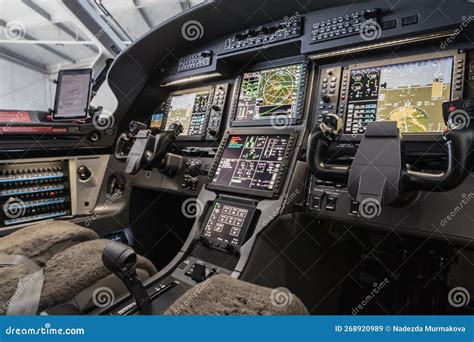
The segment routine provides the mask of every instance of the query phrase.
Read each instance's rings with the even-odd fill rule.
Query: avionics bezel
[[[463,88],[465,69],[466,54],[457,50],[447,50],[449,51],[438,52],[434,55],[431,53],[426,53],[388,59],[381,61],[377,61],[347,65],[343,67],[342,76],[342,80],[347,79],[346,89],[342,83],[340,92],[345,90],[347,95],[343,101],[342,97],[339,93],[339,114],[344,123],[343,130],[345,131],[347,115],[347,106],[349,98],[348,94],[348,90],[351,71],[361,69],[394,65],[444,58],[449,57],[453,57],[453,66],[451,78],[451,100],[460,99],[463,95]],[[442,134],[442,132],[428,132],[426,133],[402,133],[405,141],[436,141]],[[345,140],[349,140],[358,141],[362,138],[363,134],[359,134],[343,133]],[[461,90],[455,90],[456,77],[461,75]],[[460,71],[456,68],[460,66]]]
[[[226,193],[242,194],[250,196],[277,199],[281,192],[287,172],[297,140],[298,134],[294,129],[286,129],[277,131],[273,130],[254,129],[252,130],[230,130],[225,133],[220,143],[214,159],[209,171],[206,188],[210,190],[214,190]],[[235,135],[249,136],[252,135],[268,136],[289,135],[289,142],[287,146],[278,176],[281,180],[279,184],[275,186],[272,190],[259,190],[235,187],[218,185],[212,183],[216,171],[220,161],[229,137]]]
[[[235,120],[241,91],[241,87],[244,73],[264,71],[270,69],[280,68],[300,64],[302,64],[302,76],[300,86],[297,93],[298,99],[296,105],[295,116],[288,121],[288,125],[296,125],[301,124],[304,110],[304,104],[309,71],[309,62],[303,58],[294,58],[290,60],[280,61],[273,61],[269,63],[260,64],[251,68],[247,69],[238,76],[235,82],[230,119],[230,127],[249,127],[272,126],[272,119],[250,120],[243,120],[239,121]]]
[[[209,99],[207,111],[206,110],[205,129],[201,135],[188,135],[180,134],[177,138],[177,140],[182,141],[200,141],[204,140],[206,136],[209,119],[210,112],[214,95],[215,89],[215,85],[209,85],[209,86],[190,88],[183,90],[175,91],[169,94],[166,101],[164,111],[164,116],[162,124],[162,130],[166,128],[168,121],[171,101],[173,97],[185,94],[196,93],[205,91],[209,91]]]

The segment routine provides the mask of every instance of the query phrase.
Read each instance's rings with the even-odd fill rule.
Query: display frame
[[[257,207],[253,202],[244,201],[241,199],[231,199],[227,197],[224,196],[215,198],[209,206],[207,212],[202,221],[200,227],[199,231],[199,235],[203,237],[210,242],[216,242],[219,240],[204,236],[206,226],[209,221],[211,215],[213,211],[215,203],[218,202],[224,205],[234,206],[238,206],[249,210],[249,213],[251,213],[251,217],[248,221],[248,225],[242,237],[242,242],[238,245],[227,243],[238,249],[247,241],[249,237],[252,233],[256,222],[258,218],[258,212]],[[212,244],[209,246],[219,249],[226,249],[222,246],[213,246]],[[220,245],[223,243],[219,243]]]
[[[274,130],[270,129],[255,129],[251,130],[227,130],[222,138],[211,166],[209,170],[206,186],[207,189],[225,193],[230,193],[241,194],[255,197],[276,199],[280,195],[284,181],[286,178],[293,153],[299,133],[293,129]],[[222,156],[229,137],[235,135],[239,135],[252,136],[250,135],[268,136],[289,135],[289,141],[286,148],[279,173],[280,183],[278,184],[271,190],[251,189],[213,184],[212,181]]]
[[[168,94],[165,104],[164,108],[163,113],[164,114],[161,126],[162,130],[166,129],[169,117],[169,113],[171,102],[173,97],[182,95],[196,93],[205,91],[209,91],[209,95],[208,107],[206,111],[205,130],[201,135],[186,135],[180,134],[175,140],[182,141],[201,141],[205,139],[208,125],[209,123],[209,117],[211,108],[212,100],[214,96],[215,88],[213,83],[212,85],[190,88],[175,91]]]
[[[56,81],[57,85],[56,89],[55,96],[52,113],[52,119],[55,121],[68,121],[75,120],[84,119],[88,118],[89,114],[89,108],[91,100],[92,92],[92,87],[94,82],[93,77],[93,70],[90,68],[83,68],[79,69],[66,69],[58,71],[58,76]],[[85,74],[89,74],[89,84],[87,98],[87,104],[83,114],[74,116],[62,116],[58,115],[58,109],[60,97],[61,89],[62,82],[61,82],[63,75],[70,75]]]
[[[297,94],[298,99],[296,104],[296,108],[294,117],[284,123],[289,126],[298,125],[303,123],[303,115],[306,95],[309,71],[309,62],[304,58],[291,58],[293,59],[278,60],[260,64],[244,70],[236,79],[235,83],[229,122],[230,127],[251,127],[272,126],[272,119],[250,120],[241,120],[237,121],[236,118],[241,91],[242,82],[245,74],[253,72],[257,72],[300,64],[302,65],[302,79]]]
[[[381,61],[362,62],[344,66],[342,72],[342,80],[347,79],[347,84],[342,83],[340,93],[344,91],[348,94],[349,81],[351,73],[356,70],[365,69],[418,62],[441,59],[448,57],[453,57],[453,65],[451,79],[451,100],[461,99],[463,95],[463,82],[465,67],[466,55],[464,52],[456,50],[446,50],[448,51],[439,52],[434,56],[430,53],[415,54],[407,56],[385,59]],[[349,100],[349,95],[343,97],[339,94],[340,101],[338,105],[339,109],[338,114],[344,120],[343,131],[344,140],[359,141],[362,137],[364,133],[346,133],[347,108]],[[424,133],[416,132],[411,133],[401,133],[406,141],[436,141],[442,134],[442,132],[428,132]],[[460,89],[456,89],[455,83],[461,75],[461,80]]]

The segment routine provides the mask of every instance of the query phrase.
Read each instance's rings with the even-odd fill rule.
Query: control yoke
[[[135,174],[142,169],[150,169],[158,164],[162,161],[169,150],[171,144],[183,130],[183,126],[179,123],[172,123],[167,131],[159,131],[148,129],[144,124],[133,121],[130,124],[129,132],[121,135],[117,142],[116,147],[115,155],[117,159],[126,160],[126,167],[125,172],[128,174]]]
[[[359,202],[367,198],[375,198],[382,206],[394,202],[401,194],[413,191],[448,191],[458,186],[467,176],[470,165],[474,139],[474,99],[448,102],[443,104],[443,113],[444,119],[449,129],[442,133],[442,141],[447,153],[447,164],[444,171],[437,173],[411,170],[406,164],[403,140],[394,121],[382,121],[369,123],[351,165],[344,165],[328,164],[323,161],[330,144],[339,140],[342,129],[342,120],[335,114],[327,115],[322,122],[311,132],[308,142],[308,163],[311,174],[319,179],[344,182],[348,184],[348,190],[350,195]]]

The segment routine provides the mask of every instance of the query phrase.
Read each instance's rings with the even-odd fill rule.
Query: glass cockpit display
[[[271,119],[277,117],[289,119],[295,118],[300,97],[302,96],[301,91],[303,79],[303,63],[281,67],[245,73],[242,78],[241,86],[234,120],[237,122],[242,121],[249,121]]]
[[[227,202],[218,200],[214,202],[206,223],[204,227],[203,235],[208,239],[233,245],[240,246],[243,242],[253,217],[255,209],[251,207]]]
[[[183,131],[182,135],[195,136],[199,136],[205,133],[207,121],[207,114],[209,106],[211,91],[209,90],[203,90],[205,91],[192,92],[178,95],[174,95],[171,97],[166,122],[166,129],[168,129],[171,124],[177,122],[183,124]]]
[[[445,128],[442,112],[442,103],[451,99],[452,77],[454,57],[441,58],[398,64],[351,70],[350,77],[345,129],[345,133],[358,134],[363,134],[368,123],[374,121],[388,120],[397,121],[401,133],[419,133],[442,132]]]
[[[230,135],[227,140],[211,184],[227,187],[234,187],[255,190],[272,191],[275,187],[282,170],[282,166],[289,141],[291,135]]]

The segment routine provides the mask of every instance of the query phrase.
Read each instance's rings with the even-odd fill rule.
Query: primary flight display
[[[451,96],[453,61],[453,57],[441,58],[360,69],[351,70],[350,76],[349,95],[345,128],[345,133],[360,134],[364,133],[366,127],[369,122],[383,120],[397,121],[401,133],[415,133],[442,132],[445,128],[442,112],[442,103],[449,100]]]

